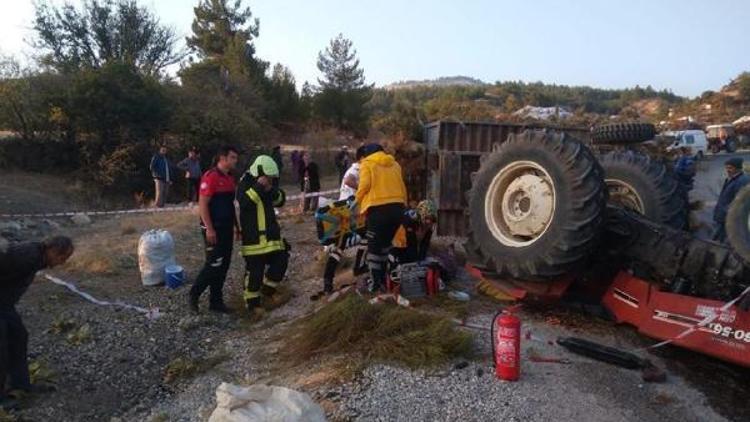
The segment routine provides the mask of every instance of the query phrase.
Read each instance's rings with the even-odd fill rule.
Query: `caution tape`
[[[133,214],[156,213],[186,211],[195,208],[195,205],[183,205],[158,208],[143,208],[103,211],[75,211],[48,213],[29,213],[7,214],[0,214],[0,218],[10,219],[21,218],[42,218],[71,217],[77,215],[84,214],[88,216],[99,216],[120,215]],[[305,198],[316,197],[340,192],[336,189],[327,191],[306,193],[288,196],[287,201]]]
[[[633,350],[634,352],[641,351],[652,350],[670,344],[687,336],[712,323],[731,307],[733,306],[746,295],[750,293],[750,285],[743,292],[733,299],[725,304],[720,308],[718,310],[707,316],[701,321],[685,330],[678,335],[670,339],[645,347]]]
[[[82,297],[88,301],[97,305],[117,307],[136,311],[145,315],[148,319],[153,320],[159,318],[162,314],[160,313],[158,308],[151,308],[149,309],[119,301],[113,302],[101,300],[96,298],[90,294],[81,290],[72,283],[45,273],[40,274],[48,280],[55,284],[65,287],[74,293]]]

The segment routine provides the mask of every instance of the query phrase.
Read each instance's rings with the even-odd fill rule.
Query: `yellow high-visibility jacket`
[[[407,204],[407,191],[403,180],[401,168],[394,158],[384,152],[380,151],[363,158],[360,162],[360,176],[358,188],[355,197],[361,213],[366,213],[370,207],[394,203]]]

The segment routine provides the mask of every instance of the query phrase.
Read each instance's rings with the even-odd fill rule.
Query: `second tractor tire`
[[[663,163],[653,160],[646,155],[632,151],[614,151],[599,157],[599,161],[605,171],[605,181],[608,187],[610,204],[623,207],[639,213],[654,222],[665,224],[676,229],[686,229],[688,222],[689,205],[687,201],[687,194],[683,190],[674,176]]]

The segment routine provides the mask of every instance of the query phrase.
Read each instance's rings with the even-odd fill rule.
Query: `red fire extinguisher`
[[[521,322],[519,318],[512,314],[513,309],[506,309],[498,312],[493,319],[491,330],[493,356],[497,378],[508,381],[515,381],[519,379],[520,373],[520,350]]]

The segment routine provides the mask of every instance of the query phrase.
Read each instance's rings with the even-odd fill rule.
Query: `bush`
[[[80,165],[79,147],[75,142],[63,140],[29,139],[23,139],[19,137],[0,139],[0,167],[8,169],[12,168],[29,171],[51,173],[63,173],[76,170]]]

